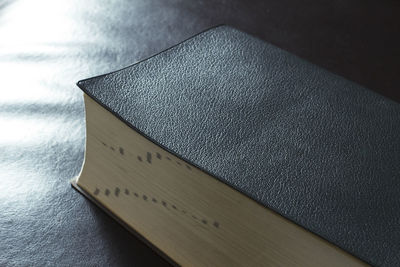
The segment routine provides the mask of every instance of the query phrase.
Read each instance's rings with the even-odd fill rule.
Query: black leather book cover
[[[201,33],[169,49],[138,63],[118,71],[79,82],[77,86],[133,128],[166,149],[240,191],[256,201],[373,265],[388,266],[400,265],[400,105],[367,89],[318,67],[272,45],[228,26],[220,26]]]

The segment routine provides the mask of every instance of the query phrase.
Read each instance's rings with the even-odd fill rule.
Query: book
[[[219,26],[201,33],[175,46],[138,63],[117,71],[78,82],[78,86],[84,91],[87,129],[85,160],[80,176],[74,181],[73,185],[127,227],[145,239],[162,254],[178,265],[193,266],[360,266],[368,265],[391,266],[400,264],[400,206],[398,181],[400,176],[400,105],[395,102],[303,60],[262,40],[228,26]]]

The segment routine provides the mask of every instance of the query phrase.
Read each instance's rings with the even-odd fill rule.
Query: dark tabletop
[[[400,102],[400,4],[396,1],[370,1],[362,0],[324,1],[318,0],[290,1],[286,0],[274,1],[90,1],[65,0],[56,1],[2,0],[0,4],[0,75],[1,79],[0,116],[0,266],[95,266],[167,266],[167,262],[70,187],[69,180],[79,174],[84,155],[85,125],[82,92],[74,85],[78,80],[112,71],[146,58],[214,25],[228,24],[259,37],[346,78]]]

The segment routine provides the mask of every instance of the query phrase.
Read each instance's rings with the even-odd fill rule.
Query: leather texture
[[[400,105],[352,82],[330,73],[270,44],[228,26],[220,26],[200,34],[172,48],[139,63],[116,72],[82,81],[77,83],[85,92],[136,129],[157,143],[247,195],[258,202],[355,255],[371,264],[389,263],[393,265],[400,265],[400,186]]]
[[[96,207],[71,188],[68,180],[79,174],[83,159],[85,135],[85,124],[82,92],[76,89],[76,81],[118,69],[148,57],[212,26],[223,23],[233,25],[308,60],[399,102],[400,67],[399,2],[387,0],[306,0],[302,1],[282,0],[233,0],[229,1],[209,0],[198,1],[180,0],[118,0],[114,1],[42,0],[1,0],[0,5],[0,211],[0,266],[169,266],[153,252]],[[376,265],[393,266],[396,256],[382,260]]]

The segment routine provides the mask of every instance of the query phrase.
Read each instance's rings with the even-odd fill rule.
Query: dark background
[[[197,33],[218,24],[229,24],[254,35],[305,59],[394,100],[400,103],[400,18],[400,5],[398,1],[370,1],[362,0],[324,1],[318,0],[290,1],[286,0],[268,1],[94,1],[63,0],[55,1],[5,0],[0,3],[0,172],[0,266],[34,265],[39,266],[93,265],[132,266],[159,266],[168,265],[159,256],[71,188],[68,181],[79,173],[83,160],[85,131],[84,110],[82,92],[74,85],[78,80],[112,71],[141,60],[184,40]]]

